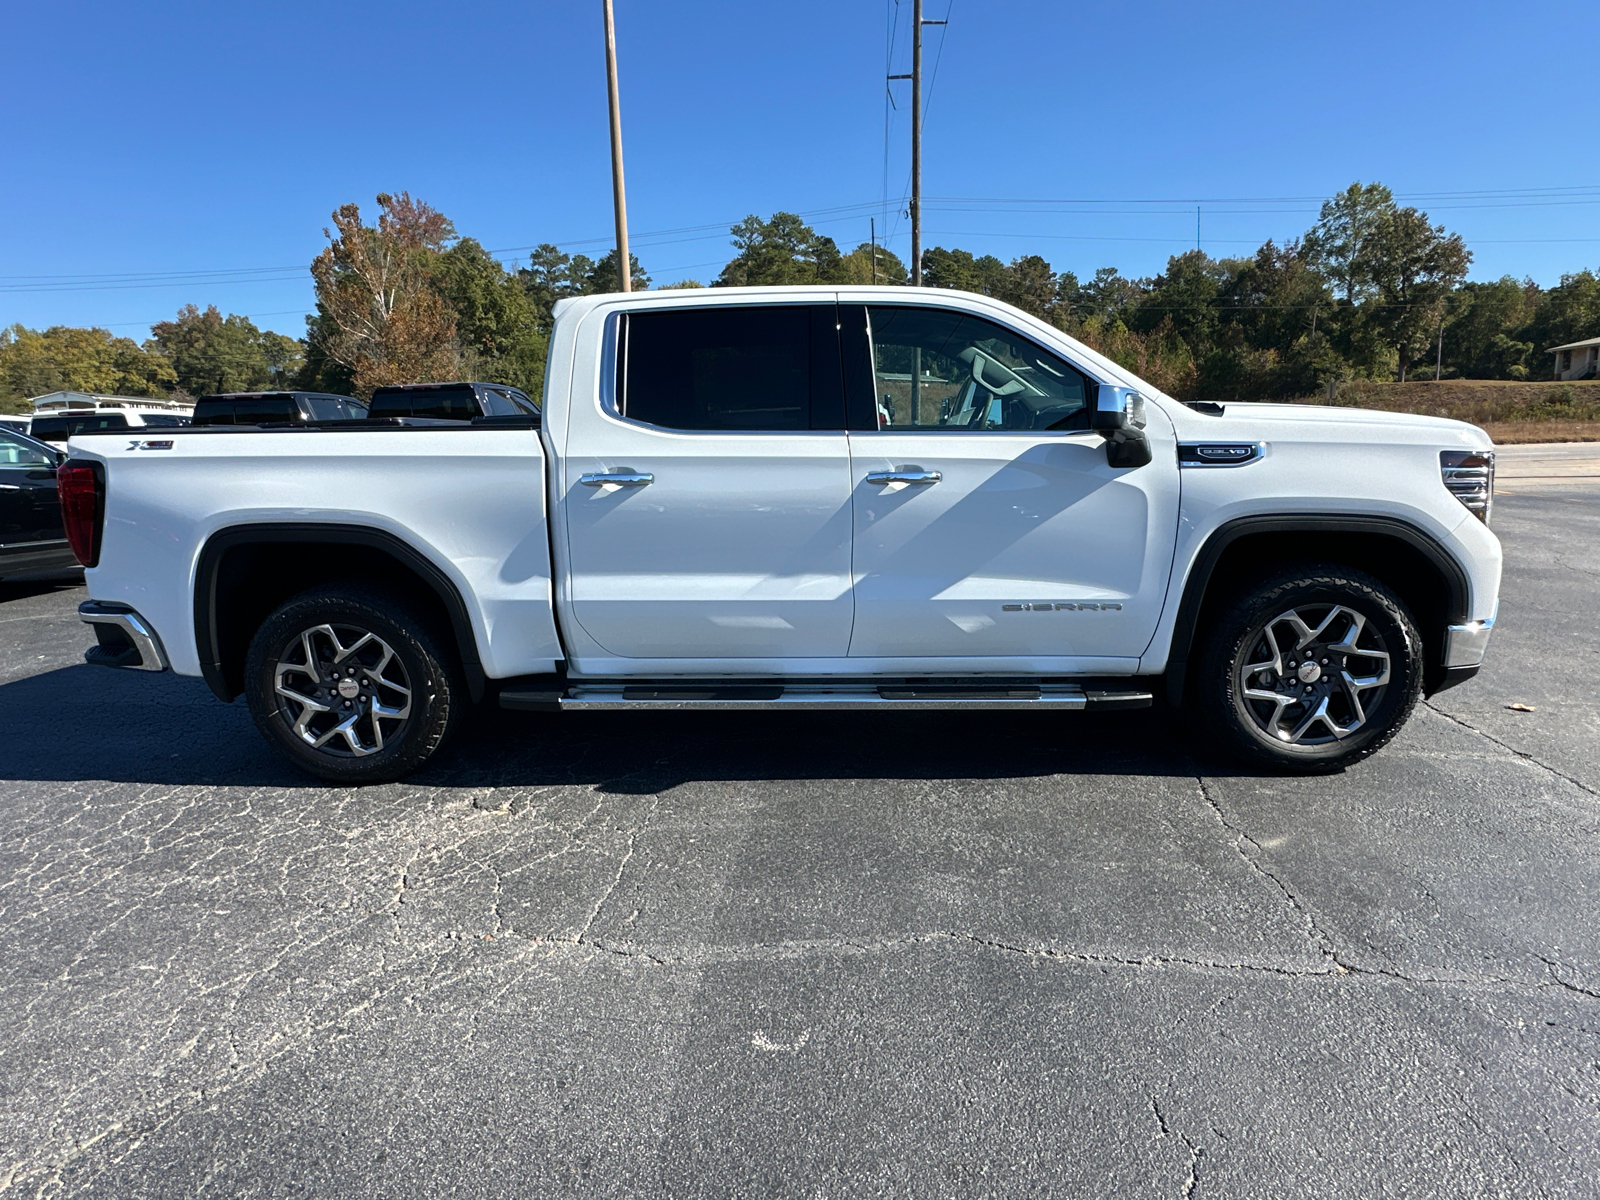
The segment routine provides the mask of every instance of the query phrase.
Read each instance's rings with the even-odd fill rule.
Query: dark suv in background
[[[274,391],[268,392],[219,394],[200,397],[195,404],[192,422],[195,427],[229,425],[260,426],[361,419],[367,416],[367,406],[354,398],[340,395],[299,391]]]
[[[453,382],[380,387],[372,393],[369,415],[373,418],[421,418],[455,420],[470,420],[486,418],[538,419],[540,412],[538,405],[519,389],[507,385],[478,382]]]

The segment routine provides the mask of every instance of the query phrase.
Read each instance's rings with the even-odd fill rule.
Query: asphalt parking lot
[[[991,715],[482,715],[443,762],[409,783],[341,792],[294,774],[258,738],[242,705],[222,706],[199,681],[82,666],[81,586],[0,585],[0,1191],[21,1195],[436,1196],[1579,1196],[1600,1194],[1600,643],[1592,614],[1600,570],[1600,460],[1587,451],[1503,453],[1495,524],[1508,550],[1500,624],[1480,679],[1435,698],[1386,752],[1339,776],[1301,780],[1252,775],[1208,756],[1177,720],[1150,712],[1075,718]]]

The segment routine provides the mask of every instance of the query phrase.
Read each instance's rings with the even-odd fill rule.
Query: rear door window
[[[843,428],[843,402],[840,381],[835,310],[832,305],[767,305],[625,313],[619,330],[616,408],[627,419],[676,430],[769,432]]]

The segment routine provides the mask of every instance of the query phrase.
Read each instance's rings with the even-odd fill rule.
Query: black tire
[[[245,690],[251,713],[263,736],[297,766],[325,780],[346,785],[396,780],[417,769],[445,743],[467,698],[455,660],[423,615],[388,594],[358,585],[330,585],[299,594],[275,610],[254,634],[247,653]],[[304,670],[308,656],[316,658],[316,672]]]
[[[1203,721],[1228,749],[1249,761],[1280,771],[1315,774],[1337,770],[1373,754],[1393,737],[1409,717],[1420,697],[1423,679],[1423,642],[1408,611],[1394,591],[1367,574],[1335,564],[1301,564],[1284,568],[1233,596],[1206,631],[1192,695]]]

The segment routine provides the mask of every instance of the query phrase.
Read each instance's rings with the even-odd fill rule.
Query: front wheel
[[[253,637],[246,659],[246,693],[251,713],[264,736],[298,766],[330,782],[352,784],[394,780],[416,769],[443,744],[466,697],[450,658],[420,615],[387,595],[356,586],[319,588],[292,598],[270,615]]]
[[[1211,628],[1200,660],[1195,696],[1205,720],[1228,746],[1247,759],[1281,770],[1310,773],[1335,770],[1371,755],[1395,735],[1413,710],[1422,688],[1423,643],[1402,601],[1379,580],[1347,568],[1315,565],[1286,569],[1238,595]]]

